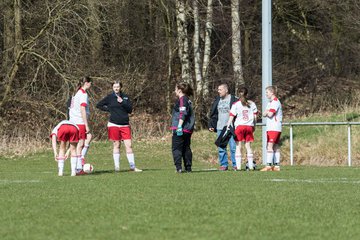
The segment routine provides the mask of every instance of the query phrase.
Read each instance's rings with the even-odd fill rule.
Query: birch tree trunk
[[[188,22],[187,24],[186,14],[188,9],[184,0],[176,0],[176,12],[177,28],[178,38],[177,36],[178,44],[178,49],[179,57],[181,62],[182,74],[182,80],[186,82],[191,83],[190,65],[189,56],[189,43],[187,33],[187,28]]]
[[[209,94],[209,78],[208,69],[210,61],[211,47],[211,35],[212,31],[213,13],[213,8],[212,4],[213,4],[212,0],[208,0],[207,3],[206,17],[205,32],[205,33],[204,56],[202,69],[203,85],[203,98],[207,98]]]
[[[235,86],[235,94],[236,94],[240,85],[244,84],[243,71],[241,60],[241,42],[240,23],[239,4],[239,0],[231,0],[231,6],[232,28],[232,50],[233,70]]]
[[[203,81],[202,77],[201,64],[201,58],[200,41],[199,43],[200,37],[200,28],[199,15],[198,2],[197,0],[193,0],[193,8],[194,28],[193,44],[194,54],[194,67],[195,71],[196,89],[196,96],[194,97],[198,98],[200,97],[203,89],[203,85],[202,81]]]

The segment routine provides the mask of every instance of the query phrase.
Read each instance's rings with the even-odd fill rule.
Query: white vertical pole
[[[271,14],[272,6],[272,0],[262,0],[262,112],[266,111],[266,108],[268,101],[265,94],[265,87],[272,85],[272,48],[271,50],[272,44],[272,28],[271,24],[272,20],[271,21],[272,12]],[[267,141],[266,132],[266,128],[264,125],[262,128],[262,154],[263,164],[266,165],[266,145]],[[263,118],[263,123],[266,123],[266,118]]]
[[[292,167],[294,163],[293,160],[293,128],[291,124],[290,125],[290,163]]]
[[[351,166],[352,165],[351,158],[351,126],[349,123],[348,128],[348,166]]]

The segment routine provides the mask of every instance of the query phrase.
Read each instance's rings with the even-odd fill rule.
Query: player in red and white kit
[[[66,146],[68,142],[70,143],[71,161],[71,176],[76,176],[76,168],[77,160],[76,147],[79,140],[79,129],[77,125],[67,120],[64,120],[57,125],[52,131],[50,136],[52,143],[55,161],[59,162],[58,163],[58,176],[63,176],[65,157]],[[57,153],[57,141],[60,141],[59,153]]]
[[[270,101],[267,106],[266,110],[263,114],[263,117],[267,117],[266,123],[267,135],[267,151],[266,160],[267,166],[260,170],[262,171],[280,171],[280,145],[279,147],[281,133],[282,129],[282,120],[283,116],[281,104],[279,100],[276,96],[276,88],[273,86],[268,86],[266,89],[266,96]]]
[[[227,125],[229,129],[235,117],[235,124],[234,122],[235,130],[235,134],[236,150],[235,155],[237,170],[241,170],[241,142],[245,142],[245,146],[247,154],[247,158],[249,166],[249,170],[254,170],[253,161],[253,153],[251,148],[251,144],[254,140],[254,136],[253,133],[255,129],[255,125],[258,112],[257,108],[254,102],[247,99],[248,89],[242,86],[239,91],[239,101],[235,102],[232,106],[230,112],[230,116]]]
[[[72,97],[71,102],[69,109],[69,115],[70,119],[69,120],[77,125],[79,129],[79,140],[76,151],[77,151],[77,165],[76,170],[78,174],[83,174],[82,167],[84,164],[84,155],[85,155],[92,137],[89,126],[88,119],[90,114],[89,107],[89,103],[87,91],[91,86],[92,79],[89,77],[83,77],[78,84],[78,89],[74,97]],[[88,143],[85,147],[85,140]]]

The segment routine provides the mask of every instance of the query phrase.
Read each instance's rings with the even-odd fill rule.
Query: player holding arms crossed
[[[236,117],[234,125],[235,125],[235,135],[236,149],[235,153],[236,165],[238,172],[241,168],[241,158],[242,160],[241,151],[241,142],[245,142],[245,145],[249,167],[250,171],[254,169],[253,162],[253,153],[251,148],[251,144],[254,140],[254,136],[253,133],[255,129],[255,125],[258,112],[257,108],[254,102],[247,99],[248,89],[242,86],[239,91],[239,101],[235,102],[232,106],[230,112],[230,116],[227,125],[229,129],[235,117]]]
[[[266,160],[267,166],[260,170],[263,171],[280,171],[280,145],[279,147],[281,133],[282,129],[282,118],[283,116],[281,103],[276,96],[276,88],[273,86],[268,86],[266,89],[266,96],[270,101],[267,106],[266,110],[263,114],[263,117],[267,117],[266,123],[267,135],[267,149]]]

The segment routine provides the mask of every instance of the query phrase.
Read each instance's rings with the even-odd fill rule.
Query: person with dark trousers
[[[231,107],[234,103],[238,101],[237,97],[229,93],[229,86],[225,83],[223,83],[218,86],[218,95],[215,99],[212,105],[210,113],[210,117],[209,121],[208,126],[209,131],[217,133],[218,138],[221,132],[221,131],[227,124]],[[220,167],[219,170],[224,171],[228,170],[228,156],[226,148],[218,147],[218,155]],[[235,157],[236,145],[235,141],[232,136],[229,141],[230,150],[232,166],[234,170],[237,170]]]
[[[189,84],[184,82],[176,84],[175,92],[177,99],[173,108],[172,114],[172,118],[171,129],[173,131],[172,142],[172,153],[175,167],[177,173],[183,173],[182,164],[182,159],[184,162],[185,172],[192,172],[192,151],[190,147],[191,143],[191,138],[195,123],[195,118],[192,103],[189,98],[189,97],[193,95],[193,90]]]

